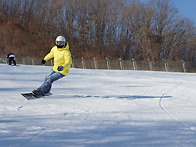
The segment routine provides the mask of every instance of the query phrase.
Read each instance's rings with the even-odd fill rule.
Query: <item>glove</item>
[[[65,68],[62,66],[58,66],[57,70],[60,71],[61,71]]]
[[[44,64],[47,62],[44,60],[41,61],[43,65]]]

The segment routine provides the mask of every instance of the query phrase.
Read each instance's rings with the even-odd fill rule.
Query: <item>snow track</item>
[[[158,72],[134,71],[72,69],[67,77],[53,83],[52,91],[53,95],[38,99],[29,101],[23,98],[19,93],[29,92],[39,86],[43,82],[44,78],[50,71],[52,67],[42,66],[27,66],[21,65],[16,67],[0,64],[0,79],[1,83],[0,88],[0,146],[7,147],[17,146],[34,147],[42,146],[47,147],[56,146],[60,147],[69,146],[90,146],[107,146],[117,147],[122,146],[147,147],[158,146],[171,147],[175,146],[180,147],[194,147],[196,143],[196,114],[196,101],[195,97],[196,93],[195,89],[196,85],[196,74]]]
[[[165,109],[162,102],[163,100],[166,96],[167,95],[172,91],[172,90],[177,89],[178,86],[182,85],[182,82],[181,82],[178,84],[171,87],[173,88],[171,88],[160,97],[159,104],[160,108],[169,116],[179,123],[186,128],[190,130],[195,131],[195,129],[187,124],[181,121],[175,117]]]

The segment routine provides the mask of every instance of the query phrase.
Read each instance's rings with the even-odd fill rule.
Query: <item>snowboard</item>
[[[32,100],[41,98],[52,95],[53,94],[49,92],[49,93],[42,95],[36,96],[32,93],[22,93],[21,95],[28,100]]]

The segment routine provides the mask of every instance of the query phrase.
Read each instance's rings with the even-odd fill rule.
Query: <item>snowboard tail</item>
[[[52,95],[52,93],[48,92],[50,93],[48,93],[44,95],[37,95],[39,96],[32,94],[34,93],[22,93],[21,95],[28,100],[30,100],[42,98],[46,96]]]

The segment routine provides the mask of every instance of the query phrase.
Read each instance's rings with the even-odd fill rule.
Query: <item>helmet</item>
[[[61,36],[58,36],[56,39],[55,43],[57,46],[57,47],[61,48],[66,45],[66,41],[65,37]]]

